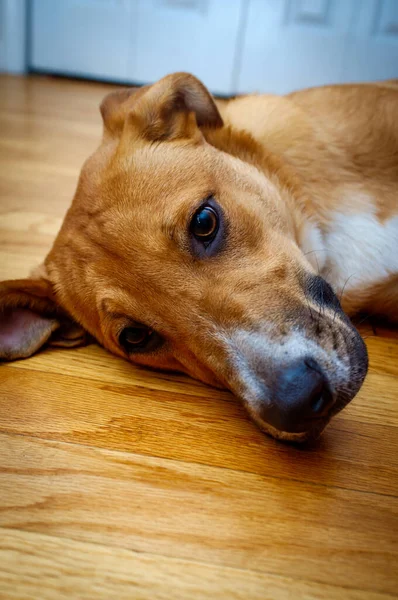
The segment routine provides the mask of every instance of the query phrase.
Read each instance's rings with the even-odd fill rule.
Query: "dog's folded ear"
[[[114,91],[105,96],[100,105],[100,110],[104,126],[104,135],[121,135],[126,118],[135,102],[148,88],[148,86],[140,88],[126,88]]]
[[[104,122],[105,131],[110,135],[120,134],[127,123],[142,137],[151,141],[193,137],[198,136],[200,126],[215,128],[223,126],[223,121],[212,96],[203,84],[192,75],[185,73],[175,73],[167,76],[150,86],[146,86],[137,90],[122,90],[112,93],[105,97],[101,105],[101,112]]]
[[[87,344],[88,337],[85,331],[71,319],[56,303],[51,285],[46,279],[42,278],[33,279],[13,280],[0,283],[0,360],[9,361],[29,357],[46,344],[69,347]]]

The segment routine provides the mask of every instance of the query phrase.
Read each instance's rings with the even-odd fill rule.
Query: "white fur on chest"
[[[382,223],[372,214],[368,212],[351,214],[338,213],[332,214],[329,233],[323,238],[325,260],[321,270],[323,275],[331,284],[338,293],[345,286],[346,291],[358,288],[365,288],[382,281],[391,275],[398,273],[398,215]]]

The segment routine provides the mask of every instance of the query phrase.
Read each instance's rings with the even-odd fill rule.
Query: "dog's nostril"
[[[327,401],[323,392],[323,390],[322,390],[314,396],[310,403],[312,410],[313,413],[317,414],[321,413],[324,409],[326,404],[327,404]]]
[[[311,412],[318,416],[327,408],[329,407],[331,399],[331,395],[326,381],[322,371],[318,363],[313,358],[308,358],[304,360],[305,365],[309,368],[309,373],[316,372],[311,375],[316,378],[313,379],[314,387],[310,390],[308,398],[308,407],[310,411],[309,417],[312,417]]]
[[[304,363],[306,366],[320,374],[322,374],[322,371],[319,365],[316,360],[311,357],[308,357],[304,359]]]

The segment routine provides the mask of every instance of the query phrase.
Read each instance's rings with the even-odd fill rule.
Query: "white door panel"
[[[295,89],[328,83],[398,77],[398,0],[32,0],[31,45],[30,65],[39,70],[126,82],[149,83],[168,73],[182,70],[194,73],[215,93],[228,93],[266,92],[285,93]]]
[[[132,76],[138,81],[144,82],[156,80],[166,74],[175,71],[188,71],[199,77],[213,92],[228,93],[233,92],[232,84],[241,11],[244,0],[138,0],[138,7],[135,13],[135,21],[131,71]]]
[[[128,73],[131,33],[131,0],[34,0],[32,10],[32,40],[31,65],[36,69],[95,77],[126,80]]]
[[[245,0],[34,0],[32,15],[32,51],[30,63],[34,68],[54,72],[145,83],[154,81],[170,72],[184,70],[194,73],[206,83],[212,91],[227,94],[232,92],[233,73],[236,57],[238,31],[241,20],[241,10]]]
[[[345,81],[361,81],[392,78],[398,78],[398,0],[362,0],[360,10],[355,21],[347,47],[345,66],[343,75]]]
[[[358,6],[358,0],[250,0],[238,81],[238,92],[261,91],[285,93],[294,89],[340,81],[342,77],[347,43],[352,25]]]

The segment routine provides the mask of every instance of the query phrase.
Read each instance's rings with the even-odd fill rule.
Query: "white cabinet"
[[[232,80],[236,56],[237,40],[244,0],[34,0],[32,14],[32,49],[31,64],[34,69],[131,82],[146,83],[157,79],[170,72],[183,70],[191,72],[200,78],[215,92],[227,94],[233,91]]]
[[[25,0],[0,0],[0,72],[7,72],[16,74],[25,72],[26,60],[26,24],[27,20],[26,13],[26,5]]]
[[[31,48],[30,65],[35,69],[58,73],[118,80],[127,80],[129,71],[132,3],[124,0],[33,0],[31,15]]]
[[[286,93],[295,89],[330,83],[373,80],[398,77],[398,0],[249,0],[247,18],[236,91],[243,93],[251,91]]]
[[[35,70],[113,80],[128,83],[149,83],[173,71],[189,71],[199,77],[213,92],[224,94],[259,92],[285,93],[298,88],[329,83],[398,77],[398,0],[32,0],[30,64]]]
[[[342,79],[346,81],[356,81],[398,78],[398,0],[362,0],[348,41]]]
[[[295,89],[340,81],[345,59],[347,41],[357,7],[357,2],[352,0],[250,0],[238,82],[238,92],[261,91],[285,93]]]
[[[213,92],[226,93],[233,93],[233,75],[237,46],[237,40],[243,0],[138,0],[136,9],[131,70],[131,75],[136,81],[145,82],[156,80],[168,73],[175,71],[188,71],[200,78]]]

